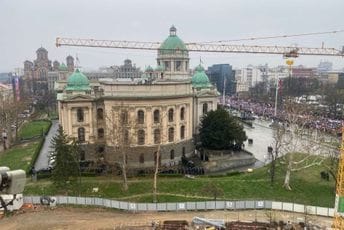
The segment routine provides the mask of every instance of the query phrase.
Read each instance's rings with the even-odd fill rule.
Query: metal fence
[[[29,196],[24,196],[24,203],[41,204],[42,202],[48,204],[43,201],[48,201],[57,205],[61,204],[76,205],[98,206],[134,212],[155,211],[192,211],[215,210],[257,210],[261,209],[281,211],[287,211],[307,214],[325,216],[330,217],[334,217],[334,209],[324,207],[310,206],[299,204],[285,202],[281,202],[262,200],[226,201],[204,201],[194,202],[162,203],[137,203],[118,201],[109,199],[93,197],[83,197],[61,196],[51,197]]]

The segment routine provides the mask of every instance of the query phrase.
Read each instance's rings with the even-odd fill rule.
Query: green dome
[[[66,90],[77,91],[81,91],[88,90],[92,89],[90,87],[88,78],[82,73],[78,70],[80,69],[76,69],[74,73],[68,77]]]
[[[209,88],[211,85],[208,77],[205,72],[203,67],[200,65],[195,68],[195,73],[192,78],[192,84],[194,88]]]
[[[152,67],[149,65],[145,70],[145,72],[153,72],[154,71]]]
[[[159,49],[160,53],[162,54],[166,54],[173,53],[175,49],[176,50],[187,51],[187,49],[184,43],[176,34],[176,29],[173,25],[170,29],[170,34],[168,38],[162,43]]]
[[[58,69],[61,71],[68,71],[68,67],[63,63],[61,64],[60,65]]]

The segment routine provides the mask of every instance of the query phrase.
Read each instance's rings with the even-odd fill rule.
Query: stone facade
[[[129,167],[137,169],[154,167],[158,151],[160,153],[159,162],[166,167],[177,165],[183,155],[188,156],[194,152],[194,136],[198,133],[199,123],[203,115],[210,110],[216,110],[218,92],[210,83],[202,67],[198,68],[197,76],[188,74],[188,51],[180,51],[181,41],[178,37],[176,44],[175,31],[170,31],[173,40],[165,41],[158,53],[157,68],[148,67],[139,79],[98,79],[98,81],[92,81],[77,69],[66,81],[58,81],[56,86],[58,102],[58,109],[60,122],[66,134],[79,140],[84,147],[84,151],[80,157],[81,161],[89,161],[96,165],[105,165],[109,167],[122,164],[124,154]],[[169,56],[169,68],[165,68],[161,63]],[[171,52],[166,47],[173,50],[178,48],[177,52]]]

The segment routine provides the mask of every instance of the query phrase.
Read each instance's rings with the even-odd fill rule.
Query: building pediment
[[[217,91],[215,90],[202,90],[198,92],[196,92],[196,96],[199,97],[217,97],[219,95]]]
[[[89,100],[94,99],[89,95],[70,95],[72,96],[68,96],[67,100],[74,100],[72,101],[77,100]]]

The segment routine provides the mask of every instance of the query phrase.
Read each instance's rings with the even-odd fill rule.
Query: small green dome
[[[61,64],[60,65],[58,69],[60,70],[58,71],[68,71],[68,67],[63,63]]]
[[[90,87],[88,78],[82,73],[78,70],[80,69],[76,69],[74,73],[68,77],[66,90],[75,91],[83,91],[92,89]]]
[[[162,43],[159,49],[160,53],[163,54],[169,54],[174,52],[174,50],[187,51],[187,49],[184,43],[176,34],[176,29],[173,25],[170,29],[170,34],[168,38]]]
[[[149,65],[145,70],[145,72],[153,72],[154,71],[152,67]]]
[[[192,84],[194,88],[207,88],[211,87],[211,85],[208,77],[205,72],[203,67],[200,65],[195,68],[195,73],[192,78]]]

